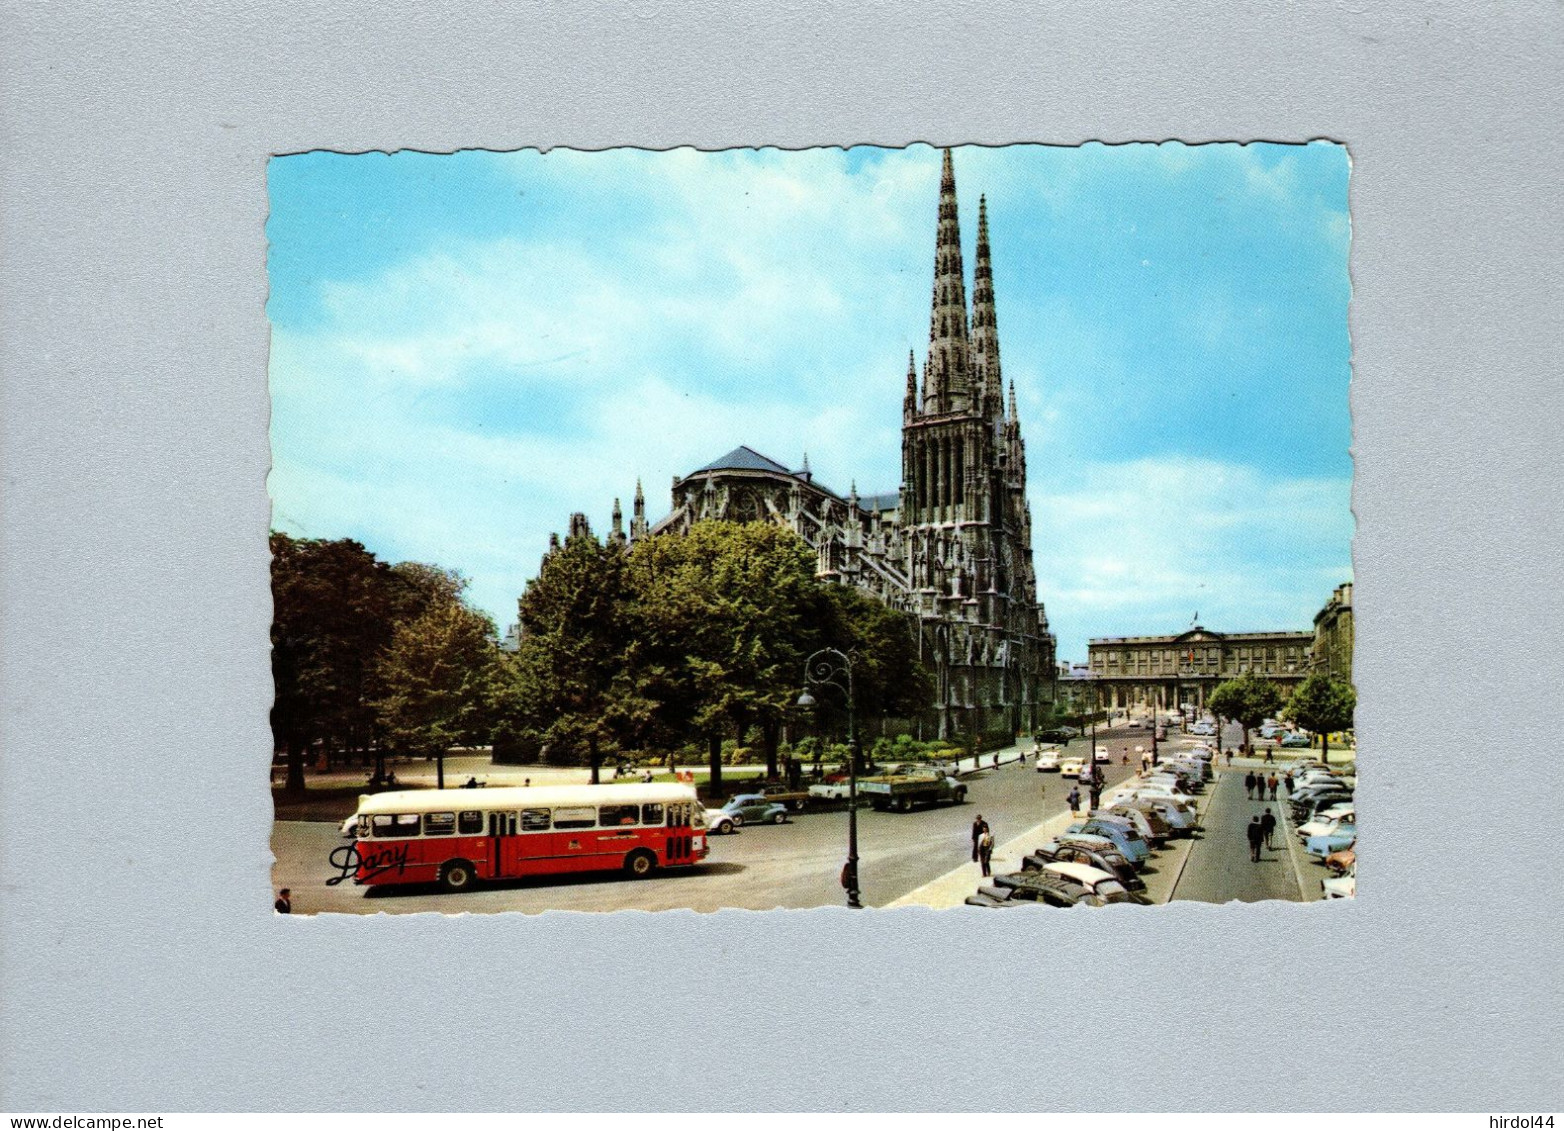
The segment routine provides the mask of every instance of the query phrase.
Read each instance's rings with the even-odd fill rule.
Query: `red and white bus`
[[[704,816],[692,785],[614,784],[387,792],[363,797],[358,808],[355,848],[346,854],[334,883],[351,876],[357,884],[399,884],[437,882],[452,891],[470,888],[476,881],[573,872],[621,869],[632,877],[643,877],[660,867],[694,866],[709,852]]]

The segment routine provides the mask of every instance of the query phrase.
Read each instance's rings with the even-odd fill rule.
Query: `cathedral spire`
[[[942,413],[967,407],[970,391],[970,345],[967,329],[967,309],[954,172],[951,150],[945,149],[943,157],[932,299],[929,349],[924,392],[925,411]]]
[[[632,515],[630,527],[630,538],[632,542],[645,537],[649,531],[645,513],[645,499],[641,481],[638,476],[633,504]]]
[[[909,349],[909,364],[907,373],[906,390],[904,400],[904,415],[909,417],[916,412],[918,403],[917,373],[914,352]]]
[[[1004,386],[1001,373],[985,197],[980,197],[978,229],[973,285],[972,337],[974,361],[978,383],[987,403],[976,407],[991,417],[998,417],[1001,411],[1001,397]]]
[[[1009,381],[1008,396],[1008,418],[1011,424],[1019,424],[1014,380]]]

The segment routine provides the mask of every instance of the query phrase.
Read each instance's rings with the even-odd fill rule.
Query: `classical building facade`
[[[1221,633],[1198,625],[1178,635],[1093,638],[1089,643],[1089,670],[1100,704],[1106,709],[1177,709],[1186,703],[1200,710],[1218,683],[1253,671],[1277,683],[1285,696],[1309,674],[1315,633],[1307,631]]]
[[[1352,662],[1354,642],[1354,625],[1352,595],[1353,585],[1349,581],[1337,587],[1330,599],[1314,618],[1314,638],[1310,661],[1310,671],[1325,674],[1348,683],[1352,683]]]
[[[807,463],[797,470],[745,446],[673,480],[670,513],[649,523],[643,491],[638,482],[628,532],[616,499],[610,537],[629,544],[644,537],[683,533],[698,521],[769,522],[791,529],[815,550],[819,577],[858,588],[907,614],[938,686],[927,724],[941,738],[975,731],[1012,733],[1033,727],[1048,710],[1054,691],[1055,645],[1037,589],[1033,564],[1026,458],[1012,381],[1007,391],[1002,377],[985,199],[980,198],[971,307],[967,303],[953,163],[947,150],[942,165],[929,338],[920,381],[915,356],[908,358],[902,413],[901,483],[896,490],[860,495],[854,483],[845,496],[817,482]]]

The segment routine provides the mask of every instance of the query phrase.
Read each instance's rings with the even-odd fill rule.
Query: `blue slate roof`
[[[784,466],[746,446],[740,446],[720,458],[694,470],[691,474],[708,471],[741,469],[773,472],[791,476],[796,474]]]
[[[861,496],[859,502],[860,508],[865,511],[881,512],[895,509],[899,501],[899,492],[893,491],[892,492]]]

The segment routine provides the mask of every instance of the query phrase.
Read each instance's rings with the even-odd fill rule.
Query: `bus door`
[[[501,878],[516,875],[512,860],[516,836],[516,814],[512,812],[489,812],[488,817],[489,856],[492,870],[487,878]]]
[[[551,830],[552,811],[548,808],[525,808],[519,812],[519,827],[517,835],[511,838],[507,846],[507,874],[518,875],[534,874],[548,870],[551,858],[555,855],[554,836]]]
[[[667,806],[666,826],[667,832],[665,854],[665,863],[669,865],[691,863],[693,848],[689,827],[693,814],[693,807],[686,803],[674,803]]]

